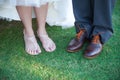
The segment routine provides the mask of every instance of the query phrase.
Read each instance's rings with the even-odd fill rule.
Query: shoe
[[[37,55],[41,53],[41,50],[38,43],[37,42],[37,41],[34,35],[32,36],[27,36],[25,33],[25,29],[23,32],[24,36],[25,48],[25,50],[28,54],[33,55]]]
[[[46,50],[44,51],[51,52],[52,52],[56,50],[56,45],[52,39],[46,34],[47,35],[40,35],[37,31],[38,37],[40,40],[44,49]]]
[[[74,39],[72,39],[67,47],[67,51],[70,52],[76,52],[80,50],[81,49],[87,35],[86,30],[85,29],[81,29]]]
[[[93,36],[92,40],[89,45],[85,51],[84,57],[90,59],[94,58],[99,55],[102,50],[102,45],[100,41],[100,36],[98,35],[94,35],[96,36]]]

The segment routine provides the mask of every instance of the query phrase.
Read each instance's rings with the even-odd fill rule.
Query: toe
[[[47,47],[46,50],[47,52],[51,52],[51,48],[49,47]]]
[[[36,51],[37,54],[41,53],[41,51],[42,50],[38,49]]]
[[[26,52],[31,55],[38,55],[40,52],[41,51],[35,50],[27,49]]]
[[[56,48],[55,44],[53,43],[51,46],[51,51],[54,51]]]

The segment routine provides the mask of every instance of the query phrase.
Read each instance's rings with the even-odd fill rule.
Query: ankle
[[[30,36],[34,36],[34,32],[32,31],[28,31],[24,29],[23,32],[24,35],[30,37]]]
[[[40,36],[44,35],[48,35],[46,31],[37,31],[37,35]]]

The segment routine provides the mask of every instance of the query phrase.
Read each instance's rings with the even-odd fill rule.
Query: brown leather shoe
[[[95,35],[94,37],[93,35],[93,38],[91,42],[87,48],[85,52],[84,57],[90,59],[94,58],[98,55],[99,55],[102,49],[102,45],[100,41],[100,36],[99,35]]]
[[[87,33],[86,35],[86,30],[85,29],[81,29],[79,33],[78,33],[74,39],[72,39],[67,47],[67,51],[70,52],[75,52],[81,49],[82,46],[85,40]]]

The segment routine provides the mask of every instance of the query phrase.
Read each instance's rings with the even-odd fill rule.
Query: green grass
[[[61,29],[61,27],[48,27],[48,24],[47,26],[47,30],[52,39],[54,40],[57,46],[57,48],[55,52],[49,53],[45,52],[43,48],[41,47],[42,51],[42,54],[35,56],[28,55],[24,50],[24,44],[22,30],[23,26],[21,22],[14,21],[10,22],[0,20],[0,80],[120,80],[120,5],[120,1],[118,1],[113,14],[114,36],[113,34],[112,38],[104,45],[104,48],[100,55],[96,58],[92,60],[88,60],[83,57],[83,52],[84,54],[85,47],[80,51],[73,54],[68,53],[65,49],[69,42],[74,36],[75,34],[75,30],[73,26],[73,28],[65,29]],[[33,20],[34,26],[36,26],[36,22],[37,21]],[[42,44],[38,41],[40,45]],[[36,28],[33,29],[36,30]]]

